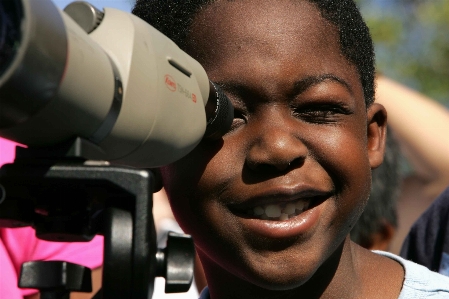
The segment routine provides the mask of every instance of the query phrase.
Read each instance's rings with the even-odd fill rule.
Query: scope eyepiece
[[[208,102],[205,107],[206,111],[207,123],[206,131],[203,138],[205,139],[214,140],[221,138],[224,134],[228,132],[232,124],[234,116],[234,109],[232,104],[228,98],[224,93],[219,86],[210,81],[210,90]]]

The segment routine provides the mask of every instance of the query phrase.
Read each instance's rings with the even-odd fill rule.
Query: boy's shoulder
[[[402,265],[405,271],[405,276],[403,286],[400,295],[398,299],[422,299],[426,298],[439,299],[449,299],[449,277],[440,274],[432,271],[423,266],[404,259],[391,253],[380,251],[373,251],[376,253],[387,257],[396,261]]]
[[[209,291],[207,285],[202,291],[200,294],[200,295],[199,299],[210,299],[210,296]]]

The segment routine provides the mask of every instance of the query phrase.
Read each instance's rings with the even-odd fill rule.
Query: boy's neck
[[[347,238],[328,260],[324,263],[306,283],[298,287],[287,290],[270,290],[258,286],[233,275],[207,258],[201,258],[206,272],[211,299],[228,299],[232,298],[239,299],[269,299],[280,298],[284,299],[293,298],[298,299],[302,298],[313,299],[349,298],[397,299],[400,292],[404,275],[403,267],[396,262],[373,253],[353,243]],[[379,263],[383,264],[390,269],[386,271],[380,271]],[[389,287],[382,288],[384,284]],[[393,285],[392,281],[397,281]]]

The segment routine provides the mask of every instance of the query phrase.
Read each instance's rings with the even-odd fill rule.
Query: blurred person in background
[[[383,164],[373,171],[373,182],[370,198],[364,212],[351,233],[352,240],[369,249],[388,250],[396,254],[399,253],[402,243],[412,224],[426,209],[433,201],[449,184],[449,136],[447,132],[449,125],[449,112],[445,107],[428,97],[384,76],[377,77],[376,101],[386,106],[389,127],[388,131],[387,148]],[[408,161],[411,169],[407,171],[400,168],[404,158]]]
[[[396,232],[392,240],[390,250],[394,253],[399,253],[402,244],[413,223],[429,206],[435,199],[449,184],[449,135],[447,134],[449,126],[449,111],[442,105],[428,97],[386,77],[381,76],[377,77],[376,101],[384,105],[387,111],[388,123],[398,142],[402,153],[410,164],[411,169],[403,175],[400,184],[397,208],[398,223]]]
[[[400,165],[401,154],[398,143],[390,127],[388,129],[386,144],[386,149],[382,165],[372,171],[372,186],[368,202],[362,214],[350,234],[353,241],[358,244],[368,249],[388,251],[397,229],[397,204],[401,180]]]

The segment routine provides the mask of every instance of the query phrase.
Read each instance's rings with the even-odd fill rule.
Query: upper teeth
[[[298,215],[302,212],[309,208],[310,201],[299,200],[295,202],[284,203],[278,204],[270,204],[262,206],[258,206],[248,211],[248,215],[249,214],[258,218],[268,220],[266,219],[275,220],[286,220],[293,217]]]

